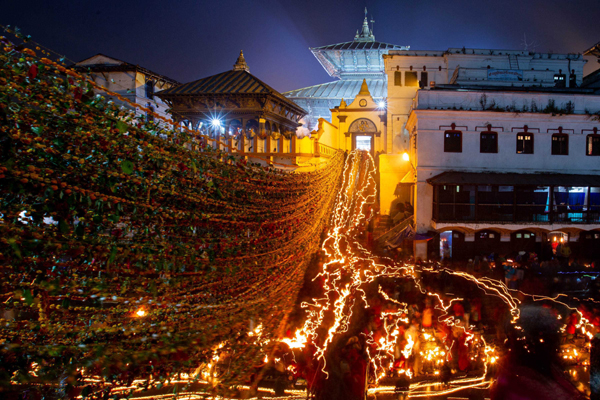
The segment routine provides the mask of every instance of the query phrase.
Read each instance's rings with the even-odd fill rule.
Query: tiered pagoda
[[[282,93],[287,97],[309,112],[306,118],[307,127],[312,130],[316,128],[319,117],[331,122],[331,109],[340,105],[341,99],[354,99],[359,92],[364,79],[375,101],[379,101],[387,97],[387,76],[384,71],[383,55],[392,50],[409,50],[410,46],[400,46],[376,41],[367,18],[367,11],[365,8],[365,16],[361,30],[357,32],[353,41],[323,46],[310,49],[330,76],[339,80]]]
[[[241,152],[278,153],[284,151],[281,137],[285,138],[286,148],[289,144],[293,150],[296,129],[301,125],[300,120],[306,115],[306,111],[251,74],[241,51],[239,56],[232,70],[164,90],[156,94],[169,105],[174,120],[210,136],[219,136],[227,140],[234,138]]]

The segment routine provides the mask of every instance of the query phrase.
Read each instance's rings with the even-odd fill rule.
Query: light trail
[[[516,326],[522,302],[517,296],[529,297],[535,302],[548,302],[578,313],[579,319],[576,328],[590,339],[590,323],[579,310],[566,303],[561,295],[552,298],[544,296],[532,295],[510,289],[501,281],[439,267],[398,264],[387,258],[376,256],[363,246],[359,237],[365,225],[373,216],[369,209],[376,199],[376,189],[373,160],[369,153],[356,151],[349,154],[343,172],[343,182],[338,194],[328,230],[321,248],[324,256],[322,268],[313,280],[322,283],[323,295],[300,305],[305,311],[305,321],[292,337],[279,339],[292,350],[305,349],[310,343],[314,348],[314,359],[318,361],[319,369],[327,378],[327,352],[334,341],[350,329],[353,313],[356,307],[373,308],[365,288],[380,278],[406,278],[415,288],[434,302],[433,306],[438,312],[437,322],[450,330],[437,339],[434,332],[408,330],[404,327],[411,324],[409,304],[392,297],[379,284],[377,292],[388,308],[380,312],[381,330],[362,333],[366,344],[365,349],[376,386],[392,371],[408,378],[410,382],[405,392],[409,398],[431,397],[451,394],[466,389],[488,389],[493,381],[488,375],[489,367],[499,359],[497,349],[487,343],[483,337],[472,332],[469,326],[464,326],[450,313],[453,303],[464,300],[459,296],[450,297],[424,289],[423,278],[443,273],[477,286],[485,295],[499,299],[509,310],[512,324]],[[482,362],[481,373],[476,376],[450,379],[442,383],[441,368],[448,365],[456,345],[476,352],[469,360]],[[221,344],[214,349],[209,363],[201,366],[191,375],[169,382],[181,384],[202,383],[212,387],[218,383],[215,369],[220,357]],[[436,381],[414,382],[416,372],[408,360],[418,355],[432,371]],[[272,343],[261,338],[261,325],[246,334],[264,347]],[[378,386],[367,389],[369,394],[397,393],[398,387]],[[137,393],[147,380],[140,380],[127,387],[119,387],[120,391],[133,390]],[[286,389],[286,398],[300,397],[307,391]],[[274,389],[259,387],[260,393],[275,397]],[[579,353],[575,350],[563,355],[567,359],[578,359]],[[272,354],[264,357],[265,364],[279,362]],[[288,366],[287,370],[297,372],[296,366]],[[395,367],[395,361],[402,361],[401,367]],[[461,337],[462,342],[453,337],[455,333]],[[238,386],[242,390],[250,390],[250,387]],[[99,381],[89,376],[90,383]],[[212,396],[221,399],[226,397]]]
[[[450,380],[444,388],[436,388],[441,382],[425,383],[412,383],[408,391],[409,397],[419,397],[445,395],[469,388],[487,389],[492,383],[492,379],[486,378],[490,365],[495,364],[499,357],[495,348],[487,344],[482,336],[477,336],[466,326],[459,324],[449,310],[455,302],[464,300],[458,296],[446,300],[441,294],[425,290],[422,285],[422,275],[428,276],[444,272],[477,286],[485,295],[496,297],[506,305],[511,316],[510,324],[515,325],[520,315],[521,300],[516,295],[529,296],[535,301],[546,301],[578,312],[580,318],[577,327],[590,339],[589,322],[581,312],[556,298],[537,296],[511,290],[501,281],[448,269],[398,264],[389,259],[376,256],[363,246],[358,237],[360,227],[373,216],[366,211],[376,198],[373,161],[368,153],[355,151],[348,155],[342,184],[331,220],[330,227],[322,246],[325,259],[322,269],[315,278],[322,280],[323,296],[301,304],[306,311],[306,318],[301,328],[296,331],[293,339],[283,339],[290,347],[297,349],[310,343],[315,347],[314,357],[320,362],[322,372],[327,375],[326,353],[329,347],[339,335],[348,331],[354,307],[359,303],[365,308],[371,307],[364,288],[379,278],[408,278],[421,293],[433,299],[439,313],[438,322],[458,331],[464,336],[462,345],[453,339],[449,346],[420,351],[420,355],[435,366],[446,363],[452,352],[452,346],[465,346],[470,349],[476,346],[481,349],[476,356],[483,362],[483,371],[479,376]],[[390,297],[379,285],[378,294],[396,309],[382,311],[380,317],[383,321],[382,335],[376,340],[373,331],[364,334],[368,359],[377,385],[391,370],[396,358],[397,347],[404,329],[401,325],[410,324],[408,304]],[[415,374],[406,363],[414,353],[417,338],[405,334],[405,344],[399,349],[405,365],[398,372],[412,378]],[[390,387],[378,387],[369,389],[370,394],[390,392]]]

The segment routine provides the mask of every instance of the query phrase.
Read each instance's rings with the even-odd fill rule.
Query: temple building
[[[338,80],[282,93],[288,98],[293,101],[309,113],[305,118],[307,128],[311,130],[317,129],[319,117],[333,123],[330,109],[340,105],[341,99],[352,100],[359,93],[363,80],[366,81],[372,97],[378,103],[384,100],[387,96],[387,74],[385,74],[383,56],[391,50],[408,50],[410,46],[401,46],[376,41],[374,35],[367,18],[367,9],[361,29],[356,34],[353,41],[345,42],[312,48],[310,50],[331,77]]]
[[[594,88],[596,93],[600,94],[600,41],[582,53],[588,62],[584,71],[585,77],[583,83],[584,86],[590,88]]]
[[[170,117],[167,112],[168,106],[159,98],[155,96],[156,92],[179,85],[177,81],[144,68],[118,59],[100,54],[91,57],[78,62],[72,67],[79,71],[89,72],[95,83],[123,96],[132,102],[150,109],[164,117]],[[128,108],[133,109],[131,105],[122,102],[116,98],[112,100]],[[106,95],[102,91],[95,90],[98,94]]]
[[[359,91],[354,97],[346,97],[330,109],[332,118],[320,118],[314,133],[318,141],[343,150],[363,149],[371,152],[378,165],[380,213],[390,215],[397,224],[382,240],[387,241],[409,224],[414,232],[429,240],[415,241],[413,250],[416,257],[427,258],[431,253],[458,259],[497,252],[507,254],[519,251],[532,251],[548,257],[557,243],[570,245],[575,254],[584,257],[600,256],[600,229],[600,97],[598,93],[598,70],[584,75],[584,67],[589,60],[581,54],[558,54],[511,50],[451,48],[440,51],[391,49],[381,55],[387,88],[381,97],[387,99],[386,104],[378,104],[378,82],[371,86],[369,79],[363,78]],[[408,201],[414,208],[414,214],[406,222],[396,206]],[[586,51],[586,56],[598,56],[596,46]]]
[[[375,101],[368,86],[366,79],[363,79],[358,94],[347,103],[343,99],[339,105],[331,110],[335,124],[330,123],[324,119],[319,120],[319,130],[312,132],[318,142],[336,149],[351,151],[356,149],[368,151],[374,156],[384,152],[386,133],[386,114],[385,107]]]
[[[259,79],[251,73],[241,51],[238,59],[231,70],[164,90],[156,94],[170,107],[170,112],[175,121],[200,134],[204,138],[208,137],[208,144],[264,164],[276,164],[293,168],[299,167],[304,161],[308,162],[319,157],[314,155],[318,150],[311,138],[298,138],[295,131],[302,125],[300,121],[307,112]]]

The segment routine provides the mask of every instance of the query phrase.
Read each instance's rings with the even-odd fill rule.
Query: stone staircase
[[[398,215],[398,218],[394,218],[390,220],[389,216],[385,223],[380,222],[378,231],[374,233],[374,240],[377,246],[384,246],[385,241],[389,240],[392,238],[408,226],[412,224],[413,219],[412,215],[406,219],[402,220],[403,215]]]

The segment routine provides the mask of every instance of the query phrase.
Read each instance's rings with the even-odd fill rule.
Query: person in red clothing
[[[569,339],[574,339],[572,338],[576,335],[577,329],[577,325],[579,322],[579,314],[575,311],[573,311],[569,316],[567,320],[567,324],[566,331],[568,340]]]
[[[455,318],[460,320],[463,321],[465,317],[465,310],[462,301],[459,300],[454,302],[453,301],[452,310]]]

